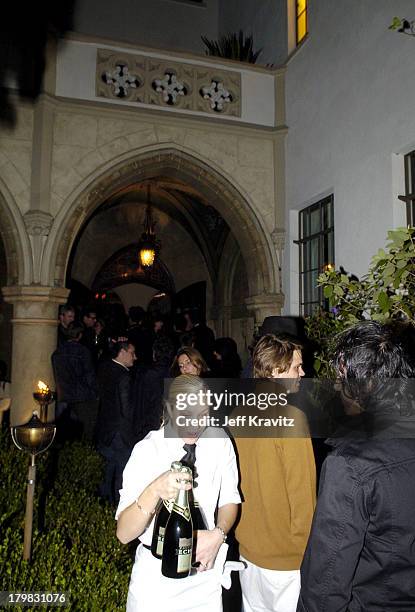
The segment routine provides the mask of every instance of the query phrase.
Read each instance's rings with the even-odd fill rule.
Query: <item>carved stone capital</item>
[[[275,293],[271,294],[264,294],[252,296],[246,299],[245,302],[248,310],[252,312],[255,320],[255,326],[257,327],[261,325],[267,316],[280,315],[281,313],[281,309],[284,303],[284,295],[281,293]]]
[[[284,250],[285,246],[286,236],[286,232],[284,228],[274,228],[274,229],[271,234],[271,238],[277,252],[281,252],[280,253]]]
[[[51,214],[38,210],[28,210],[24,215],[24,222],[29,236],[48,236],[51,227],[53,222],[54,218]]]
[[[47,238],[54,219],[49,213],[38,210],[30,210],[24,214],[24,220],[31,244],[32,252],[33,274],[33,282],[40,283],[42,261]]]

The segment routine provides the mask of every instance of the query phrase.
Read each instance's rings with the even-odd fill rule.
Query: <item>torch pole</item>
[[[31,453],[31,462],[28,469],[27,491],[26,508],[25,520],[24,539],[23,559],[29,561],[31,556],[32,533],[33,521],[33,511],[34,495],[36,476],[35,455]]]

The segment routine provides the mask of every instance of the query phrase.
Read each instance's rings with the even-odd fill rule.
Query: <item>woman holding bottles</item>
[[[160,430],[151,432],[135,446],[123,474],[123,484],[116,516],[118,521],[117,535],[121,542],[126,543],[139,538],[127,601],[127,612],[162,610],[166,612],[190,612],[196,609],[200,612],[220,612],[222,608],[222,574],[227,552],[226,535],[235,522],[240,497],[238,491],[238,475],[235,455],[231,441],[224,433],[203,426],[203,419],[208,413],[206,406],[198,406],[182,410],[177,410],[176,403],[179,395],[199,392],[205,389],[203,380],[193,375],[182,375],[173,380],[168,393],[167,408],[169,416],[168,422]],[[190,472],[186,470],[180,472],[169,469],[172,463],[189,456],[189,447],[193,453],[194,469],[196,484],[193,494],[204,516],[207,530],[197,532],[195,558],[197,568],[188,576],[180,580],[164,577],[161,572],[161,560],[152,555],[151,548],[155,513],[162,500],[173,502],[179,490],[188,490],[192,488]],[[177,422],[189,421],[189,426],[177,427],[176,421],[179,415],[183,418]]]

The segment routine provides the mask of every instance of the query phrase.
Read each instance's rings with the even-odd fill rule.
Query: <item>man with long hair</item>
[[[415,422],[411,400],[414,372],[411,350],[407,342],[408,334],[398,327],[370,321],[360,323],[347,330],[337,338],[333,359],[347,418],[337,436],[326,442],[334,448],[323,464],[318,501],[311,532],[301,569],[301,590],[297,612],[377,612],[384,611],[409,612],[415,610]]]
[[[295,612],[300,586],[300,567],[309,534],[315,503],[316,475],[312,444],[309,437],[302,437],[308,430],[303,413],[296,408],[289,406],[284,409],[296,420],[296,437],[285,438],[283,433],[275,437],[259,437],[265,432],[255,432],[256,438],[241,437],[236,440],[239,456],[243,502],[240,522],[236,530],[236,537],[239,542],[241,558],[247,566],[240,576],[242,591],[244,612],[257,612],[261,610],[276,610],[280,612]],[[275,391],[296,392],[303,375],[301,346],[297,341],[267,333],[257,344],[253,353],[254,378],[269,380],[268,386]]]

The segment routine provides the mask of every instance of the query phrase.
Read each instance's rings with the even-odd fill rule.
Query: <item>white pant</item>
[[[241,560],[245,562],[247,566],[240,574],[240,579],[242,591],[243,605],[243,612],[296,612],[296,608],[300,590],[300,570],[284,571],[273,570],[261,568],[248,561],[241,556]]]

